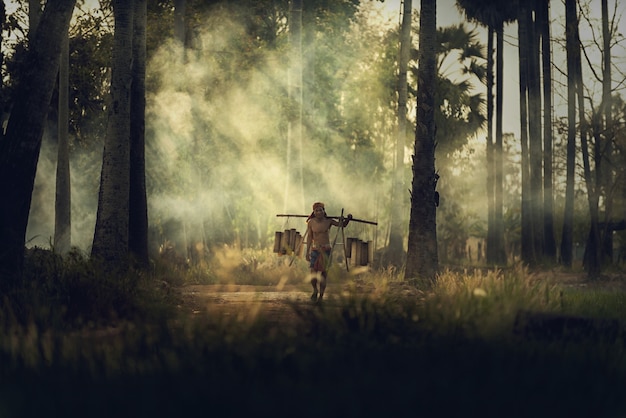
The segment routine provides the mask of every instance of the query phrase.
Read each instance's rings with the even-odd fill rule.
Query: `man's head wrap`
[[[312,207],[313,208],[313,212],[316,208],[321,207],[323,209],[325,209],[324,203],[320,202],[315,202]]]

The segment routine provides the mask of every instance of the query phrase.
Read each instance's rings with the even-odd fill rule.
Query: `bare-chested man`
[[[327,217],[325,210],[324,204],[320,202],[313,203],[313,212],[307,221],[307,248],[306,259],[310,264],[310,270],[313,275],[311,282],[313,289],[311,300],[316,301],[322,301],[326,286],[327,271],[331,253],[330,235],[329,231],[332,226],[341,226],[339,221]],[[347,225],[352,217],[350,213],[343,221],[343,228]],[[318,293],[318,283],[317,272],[320,272],[319,287]]]

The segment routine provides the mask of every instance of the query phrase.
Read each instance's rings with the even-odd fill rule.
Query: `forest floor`
[[[312,289],[309,283],[289,284],[283,286],[267,285],[243,285],[227,284],[205,285],[190,285],[180,288],[181,299],[180,308],[194,315],[208,315],[224,319],[231,319],[244,322],[261,316],[272,323],[287,323],[302,317],[302,311],[321,308],[330,309],[341,307],[339,301],[343,298],[350,296],[374,298],[384,296],[386,300],[419,299],[425,296],[424,292],[405,282],[389,282],[382,288],[357,277],[349,281],[343,280],[339,283],[334,283],[330,279],[323,303],[316,303],[310,300]],[[626,274],[608,274],[596,279],[589,279],[585,273],[550,273],[536,273],[532,276],[537,280],[551,280],[554,285],[573,290],[600,290],[626,292]]]

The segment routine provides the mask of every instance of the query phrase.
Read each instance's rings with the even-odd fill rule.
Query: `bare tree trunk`
[[[0,139],[4,134],[3,128],[4,126],[5,118],[6,104],[4,100],[0,100]],[[6,8],[3,0],[0,3],[0,29],[3,29],[6,21]],[[0,30],[0,65],[4,65],[4,53],[2,50],[3,39],[2,34],[2,30]],[[0,90],[4,92],[4,81],[0,76]]]
[[[541,39],[541,47],[543,82],[543,98],[544,102],[543,115],[543,133],[544,137],[543,158],[544,178],[543,187],[544,189],[543,200],[544,257],[551,263],[556,262],[556,246],[554,229],[553,180],[553,165],[552,161],[553,155],[552,150],[553,146],[552,125],[552,85],[551,62],[550,30],[549,15],[550,5],[549,0],[538,2],[538,16],[537,20]]]
[[[494,153],[495,185],[495,200],[494,217],[495,237],[494,262],[498,265],[506,265],[506,257],[504,237],[503,196],[504,177],[503,172],[503,98],[504,70],[503,66],[504,44],[503,25],[501,21],[496,30],[497,45],[496,68],[497,79],[496,86],[496,135]]]
[[[596,167],[600,175],[600,179],[605,199],[605,225],[609,225],[610,220],[613,218],[613,204],[614,200],[612,191],[613,189],[613,150],[614,130],[612,112],[612,101],[611,92],[612,88],[611,53],[611,32],[609,26],[609,17],[607,0],[601,0],[602,25],[603,47],[603,83],[602,105],[600,111],[604,116],[604,125],[601,152],[601,167]],[[613,262],[613,231],[605,229],[602,234],[603,240],[602,245],[604,258],[609,262]]]
[[[528,57],[529,53],[528,46],[528,26],[527,5],[523,2],[521,2],[518,23],[519,57],[519,71],[520,105],[521,161],[522,193],[521,202],[521,256],[523,261],[528,264],[533,264],[535,260],[533,232],[531,196],[530,187],[530,170],[528,138],[528,103],[527,99],[528,95]]]
[[[494,60],[493,58],[494,44],[493,40],[495,32],[492,26],[488,26],[488,33],[487,58],[487,71],[486,78],[487,92],[486,96],[487,100],[487,124],[486,147],[487,179],[486,177],[487,189],[488,222],[486,242],[486,263],[491,264],[496,264],[496,253],[497,241],[495,219],[495,166],[494,149],[493,130],[494,108],[494,96],[493,92],[494,78]]]
[[[575,179],[576,131],[576,81],[574,76],[575,72],[575,55],[577,51],[575,47],[577,39],[575,30],[577,26],[576,0],[566,0],[566,42],[568,85],[567,102],[568,100],[568,121],[567,144],[566,175],[566,187],[561,244],[560,257],[561,264],[567,267],[571,267],[573,260],[573,232],[574,198]]]
[[[175,0],[174,19],[174,37],[180,44],[183,49],[185,48],[186,33],[185,24],[186,4],[186,0]]]
[[[587,136],[588,134],[588,129],[584,111],[584,94],[582,72],[582,68],[578,20],[576,19],[577,24],[574,28],[575,48],[575,52],[574,57],[576,89],[580,124],[580,138],[585,182],[587,189],[587,197],[590,214],[590,228],[589,237],[585,251],[584,261],[587,272],[590,277],[595,277],[601,272],[601,243],[598,225],[599,220],[598,205],[598,196],[596,184],[593,180],[591,170]]]
[[[6,134],[0,144],[0,194],[2,198],[0,209],[0,280],[7,280],[0,283],[0,287],[4,285],[8,286],[20,276],[23,260],[26,232],[37,165],[45,122],[57,76],[63,36],[68,32],[69,24],[75,4],[75,0],[58,0],[47,4],[37,31],[31,39],[31,47],[27,55],[23,68],[23,80],[17,88],[16,99],[6,130]]]
[[[410,279],[420,279],[434,284],[438,270],[438,260],[436,222],[436,187],[438,176],[435,171],[435,149],[436,129],[434,117],[435,100],[436,54],[436,0],[421,0],[420,19],[417,108],[417,122],[413,160],[413,173],[407,259],[405,278]]]
[[[147,268],[149,264],[148,243],[148,215],[145,170],[145,113],[146,101],[145,97],[146,59],[146,42],[147,0],[135,0],[133,41],[132,79],[130,117],[130,182],[129,205],[129,251],[141,268]]]
[[[411,46],[411,30],[412,0],[404,0],[400,41],[399,73],[398,82],[398,108],[397,112],[398,122],[398,132],[396,140],[394,182],[391,195],[391,216],[389,240],[387,251],[387,262],[393,265],[402,266],[404,258],[403,231],[402,222],[405,205],[404,200],[404,151],[407,140],[407,109],[408,91],[407,72]]]
[[[130,137],[130,95],[132,79],[131,67],[132,59],[132,39],[134,2],[130,0],[114,0],[113,7],[115,18],[115,27],[112,66],[111,87],[111,105],[105,139],[96,224],[92,249],[92,257],[102,263],[104,269],[109,272],[126,270],[128,266],[129,246]]]
[[[34,34],[36,33],[42,15],[41,2],[40,0],[28,0],[28,10],[29,32],[28,36],[29,38],[29,42],[32,42]]]
[[[288,78],[289,90],[289,104],[290,102],[287,142],[287,170],[284,206],[285,213],[292,210],[301,211],[305,208],[303,187],[302,144],[303,88],[302,81],[303,76],[302,57],[302,0],[291,0],[289,18],[290,57]]]
[[[69,110],[69,35],[66,33],[62,42],[62,46],[58,77],[59,83],[58,110],[58,144],[55,197],[55,217],[54,250],[60,254],[64,254],[70,251],[71,245],[71,188],[69,154],[69,140],[68,136]]]
[[[533,253],[535,257],[535,264],[543,255],[544,240],[543,221],[543,206],[544,202],[543,195],[543,161],[541,118],[541,96],[539,62],[539,39],[537,35],[536,25],[533,19],[533,8],[527,8],[528,36],[528,104],[529,148],[530,180],[531,214],[533,233]]]

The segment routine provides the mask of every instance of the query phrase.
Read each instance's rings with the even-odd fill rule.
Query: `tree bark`
[[[612,191],[614,174],[612,167],[614,166],[613,159],[613,151],[614,131],[612,111],[612,101],[611,92],[612,88],[611,53],[611,29],[609,26],[609,17],[607,0],[601,0],[602,27],[603,47],[603,82],[602,105],[600,111],[604,118],[604,126],[602,138],[601,155],[601,167],[597,167],[599,174],[602,189],[604,193],[605,201],[605,222],[608,223],[613,217],[613,207],[614,199]],[[613,232],[605,228],[602,232],[603,261],[613,262]]]
[[[504,42],[503,25],[501,22],[496,29],[496,37],[497,41],[496,48],[496,72],[497,76],[496,87],[496,126],[494,156],[494,176],[495,180],[494,197],[494,225],[495,231],[494,235],[496,247],[494,250],[494,263],[503,266],[507,264],[504,237],[503,196],[504,179],[503,168],[504,159],[503,148],[503,96],[504,74],[503,60],[504,50]]]
[[[185,47],[186,33],[185,19],[186,9],[186,0],[174,0],[174,36],[175,40],[179,42],[181,47],[184,49]]]
[[[438,271],[438,260],[436,222],[436,187],[438,176],[435,171],[435,146],[436,128],[434,118],[435,98],[436,56],[436,0],[421,0],[418,75],[417,121],[413,160],[413,173],[407,259],[405,278],[424,280],[431,283],[435,282]]]
[[[29,34],[28,32],[29,42],[32,43],[34,35],[36,32],[42,15],[41,2],[40,0],[28,0],[28,20]]]
[[[0,142],[0,195],[2,199],[0,207],[0,277],[6,285],[19,278],[23,261],[26,231],[37,165],[45,122],[58,71],[62,40],[68,30],[70,21],[76,0],[60,0],[47,3],[38,28],[32,39],[32,43],[23,68],[24,77],[15,94],[16,99],[7,127],[5,136]]]
[[[541,93],[539,63],[539,40],[533,15],[534,7],[526,8],[528,28],[528,118],[529,158],[530,170],[529,175],[531,220],[533,231],[533,245],[534,263],[538,262],[543,256],[544,239],[543,198],[543,160],[541,118]]]
[[[486,81],[487,91],[486,95],[487,103],[487,124],[486,147],[486,154],[487,174],[486,178],[487,190],[487,206],[488,208],[487,219],[486,260],[488,264],[496,264],[497,232],[495,214],[495,164],[493,132],[494,106],[494,96],[493,92],[494,80],[494,60],[493,56],[494,48],[494,38],[495,32],[492,26],[488,26],[488,31],[487,54],[487,66]]]
[[[580,48],[579,28],[577,23],[574,29],[575,45],[574,63],[575,69],[574,75],[576,83],[576,94],[578,105],[578,110],[580,125],[580,136],[584,175],[585,182],[587,189],[587,198],[590,215],[590,230],[585,251],[584,264],[588,274],[591,277],[595,277],[601,272],[601,242],[598,223],[599,223],[597,182],[593,181],[592,176],[588,143],[588,128],[584,110],[584,96],[581,55]]]
[[[66,33],[62,42],[62,47],[58,78],[59,82],[58,109],[58,139],[55,198],[55,220],[54,243],[54,251],[60,254],[65,254],[70,251],[71,245],[71,186],[69,152],[69,140],[68,136],[69,112],[69,34]]]
[[[146,89],[145,83],[146,75],[146,44],[147,0],[135,0],[134,16],[132,76],[130,117],[130,181],[129,204],[129,250],[135,261],[140,267],[145,268],[149,267],[148,238],[148,214],[145,169],[145,115],[146,101],[145,97]]]
[[[552,83],[549,9],[550,5],[549,0],[538,2],[538,25],[541,38],[542,71],[543,77],[543,101],[544,105],[543,112],[543,145],[543,174],[544,172],[543,185],[544,191],[543,200],[544,257],[550,263],[556,262],[556,246],[554,229],[553,178],[553,165],[552,161],[553,157],[552,149],[553,145],[552,126]]]
[[[302,134],[303,128],[302,124],[303,110],[303,76],[302,53],[302,0],[291,0],[289,15],[289,28],[290,58],[288,75],[289,103],[287,146],[287,173],[285,186],[284,207],[284,212],[301,211],[305,208],[304,197],[302,151]]]
[[[398,86],[398,107],[397,111],[398,125],[398,133],[396,139],[394,181],[391,196],[391,225],[386,260],[389,264],[401,267],[404,261],[403,229],[402,224],[403,214],[406,207],[404,199],[404,152],[407,136],[407,109],[408,91],[407,72],[411,46],[411,32],[412,0],[404,0],[403,16],[401,29]]]
[[[92,251],[92,258],[102,263],[104,270],[108,272],[123,271],[128,267],[129,241],[130,141],[130,97],[132,74],[132,40],[134,0],[114,0],[113,5],[115,24],[111,85],[111,102],[104,147],[97,215]]]
[[[530,187],[530,173],[528,127],[528,56],[529,52],[528,47],[528,26],[527,5],[521,1],[518,21],[519,63],[520,114],[521,150],[521,169],[522,185],[521,208],[521,260],[527,264],[533,264],[535,261],[535,256],[533,242],[533,234],[532,211]]]
[[[577,41],[575,30],[577,26],[576,0],[566,0],[565,5],[566,12],[565,16],[566,20],[566,53],[568,80],[568,93],[567,91],[568,113],[567,149],[566,166],[566,185],[562,232],[560,252],[560,260],[562,265],[569,268],[573,265],[573,228],[574,206],[575,173],[576,137],[576,81],[574,76],[575,72],[575,55],[578,51],[575,47]]]

